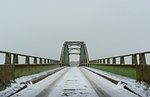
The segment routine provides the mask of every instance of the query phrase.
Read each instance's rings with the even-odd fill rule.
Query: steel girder
[[[84,42],[82,41],[66,41],[63,45],[63,47],[61,53],[60,61],[62,65],[63,67],[63,65],[68,66],[69,66],[69,55],[73,55],[77,54],[80,55],[80,60],[79,61],[80,65],[85,64],[87,64],[88,66],[89,62],[89,58],[87,48]],[[71,53],[72,50],[76,50],[80,53]],[[76,47],[70,47],[72,46],[78,46]]]

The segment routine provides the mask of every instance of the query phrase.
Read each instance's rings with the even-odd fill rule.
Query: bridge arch
[[[87,65],[89,64],[89,58],[87,48],[85,43],[83,42],[85,41],[65,41],[62,48],[60,59],[61,66],[69,66],[69,60],[70,62],[69,55],[79,55],[80,57],[79,61],[79,65],[84,65],[82,64]],[[80,53],[71,53],[72,50],[76,50]]]

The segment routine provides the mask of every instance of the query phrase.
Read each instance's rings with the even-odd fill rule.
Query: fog
[[[31,55],[45,57],[55,59],[59,59],[63,43],[66,41],[78,40],[79,41],[85,41],[87,46],[90,59],[96,59],[100,58],[133,53],[137,52],[150,51],[150,47],[149,43],[150,39],[150,0],[0,0],[0,50],[26,54]],[[78,56],[71,59],[74,60],[78,60]]]

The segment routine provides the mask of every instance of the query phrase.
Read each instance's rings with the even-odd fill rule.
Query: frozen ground
[[[119,81],[118,85],[116,86],[121,87],[126,86],[135,92],[143,97],[150,97],[150,86],[147,84],[143,82],[136,82],[136,80],[122,76],[111,73],[96,69],[92,68],[84,67],[90,69],[90,70],[94,70],[96,72],[106,76],[115,80]]]

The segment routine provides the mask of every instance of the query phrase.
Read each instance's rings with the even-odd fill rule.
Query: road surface
[[[30,85],[25,89],[18,93],[12,96],[15,97],[139,97],[134,94],[128,91],[121,87],[119,87],[113,83],[104,78],[99,76],[88,70],[82,67],[68,67],[48,77],[37,83],[33,85]]]

